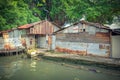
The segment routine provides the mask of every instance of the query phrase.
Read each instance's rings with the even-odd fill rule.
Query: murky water
[[[0,80],[120,80],[120,76],[119,71],[106,70],[106,69],[90,67],[90,66],[77,65],[73,65],[61,62],[56,62],[40,59],[41,60],[27,59],[22,59],[21,57],[17,56],[18,57],[14,56],[9,56],[11,57],[0,57]]]

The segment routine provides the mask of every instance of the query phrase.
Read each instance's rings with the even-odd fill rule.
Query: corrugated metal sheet
[[[32,27],[30,26],[34,26],[31,24],[24,24],[26,25],[19,26],[18,29],[26,29]]]
[[[89,29],[88,32],[74,33],[60,33],[56,34],[56,50],[62,52],[72,53],[76,54],[87,55],[85,54],[90,55],[95,55],[105,57],[110,57],[110,48],[111,50],[110,43],[110,33],[108,32],[101,32],[101,29],[98,30],[100,31],[96,31],[96,29],[94,29],[95,34],[94,32],[94,34],[89,33]]]
[[[60,52],[70,53],[74,54],[87,55],[93,55],[105,57],[109,57],[110,55],[110,44],[96,43],[89,43],[75,42],[70,42],[56,41],[56,50]],[[105,46],[101,48],[100,46]]]
[[[9,50],[14,49],[20,47],[22,47],[22,44],[20,39],[20,35],[18,30],[14,30],[7,32],[3,32],[3,39],[2,37],[3,41],[1,41],[2,43],[1,42],[2,46],[1,49],[5,49]]]

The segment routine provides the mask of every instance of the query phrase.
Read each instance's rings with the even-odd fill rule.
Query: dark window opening
[[[83,32],[85,32],[85,29],[83,29]]]

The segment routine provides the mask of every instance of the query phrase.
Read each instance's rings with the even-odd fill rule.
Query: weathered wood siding
[[[64,30],[63,31],[56,34],[56,50],[62,52],[72,53],[84,55],[94,55],[106,57],[109,57],[110,53],[110,35],[108,31],[103,29],[98,28],[91,26],[84,26],[86,27],[84,32],[82,29],[84,28],[82,28],[80,29],[76,28],[76,26],[74,27],[75,26],[68,28]],[[78,26],[78,27],[82,27],[80,26]],[[78,31],[74,31],[74,30],[76,30]],[[73,31],[72,33],[72,29]]]
[[[46,21],[43,21],[39,23],[34,25],[34,26],[30,28],[30,32],[28,33],[33,34],[52,34],[54,30],[54,28],[52,27],[54,27],[50,22]]]

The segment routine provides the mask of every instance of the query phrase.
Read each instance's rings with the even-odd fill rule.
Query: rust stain
[[[83,55],[87,55],[87,51],[74,50],[68,49],[66,48],[56,47],[56,51],[65,53],[74,54]]]
[[[96,37],[109,37],[109,33],[97,32],[96,33]]]
[[[12,45],[14,44],[6,43],[4,45],[4,49],[7,50],[12,50],[16,48]]]

